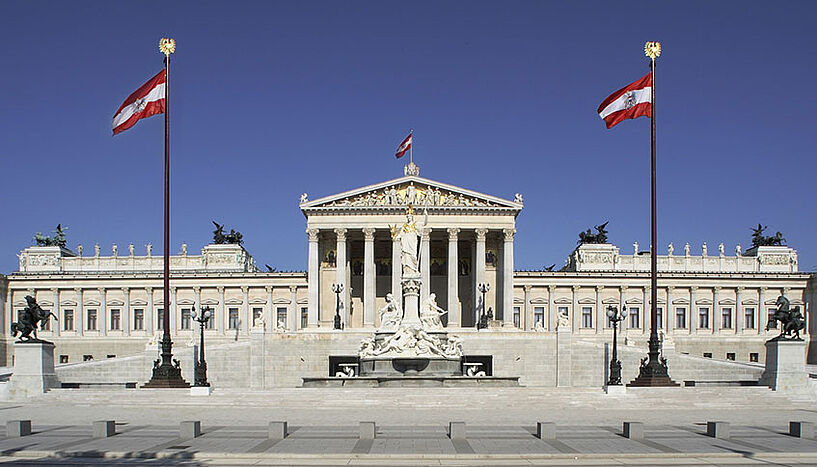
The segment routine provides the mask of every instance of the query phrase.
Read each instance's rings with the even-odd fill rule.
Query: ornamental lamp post
[[[488,327],[488,317],[486,313],[486,294],[490,289],[490,284],[486,283],[479,283],[478,286],[478,290],[481,292],[482,296],[481,310],[479,319],[477,323],[477,329],[484,329]]]
[[[332,284],[332,290],[336,295],[336,314],[334,320],[334,329],[339,330],[343,329],[341,322],[340,311],[340,294],[343,292],[344,288],[343,284]]]
[[[621,371],[622,367],[617,355],[617,331],[618,323],[625,319],[625,314],[623,310],[620,313],[616,306],[608,306],[606,312],[607,317],[613,326],[613,338],[612,355],[609,368],[610,372],[607,384],[609,386],[621,385]]]
[[[194,386],[199,387],[209,387],[210,385],[207,379],[206,371],[207,367],[205,357],[204,337],[206,324],[213,314],[210,307],[203,308],[197,316],[194,306],[191,312],[193,320],[200,324],[200,355],[195,368],[194,381]]]

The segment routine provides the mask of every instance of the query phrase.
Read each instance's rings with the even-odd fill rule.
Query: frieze
[[[325,206],[338,207],[403,207],[408,205],[434,207],[495,207],[499,205],[489,201],[434,187],[419,187],[411,184],[395,185],[371,192],[361,194],[351,198],[333,201]]]

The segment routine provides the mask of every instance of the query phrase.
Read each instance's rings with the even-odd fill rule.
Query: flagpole
[[[650,337],[648,343],[648,357],[642,361],[638,377],[627,386],[679,386],[668,375],[666,360],[660,357],[657,323],[657,192],[656,135],[655,80],[656,58],[661,54],[661,45],[657,42],[646,42],[645,47],[645,53],[651,60],[651,215],[650,279],[651,297],[651,324]],[[669,309],[665,317],[669,320]]]
[[[413,166],[413,144],[414,146],[413,137],[413,129],[410,129],[411,144],[410,147],[410,162]]]
[[[185,388],[190,386],[182,379],[180,366],[173,364],[172,345],[170,334],[170,216],[170,134],[169,130],[170,90],[170,55],[175,52],[175,40],[162,37],[159,44],[160,51],[165,54],[165,97],[164,162],[164,224],[163,241],[164,245],[163,260],[163,337],[161,343],[161,359],[155,362],[151,380],[142,387],[151,388]]]

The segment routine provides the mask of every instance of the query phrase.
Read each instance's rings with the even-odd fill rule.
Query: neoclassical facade
[[[302,194],[299,206],[305,217],[308,254],[305,272],[264,272],[257,268],[250,254],[239,245],[205,245],[199,254],[189,254],[186,245],[171,260],[170,326],[177,346],[192,343],[195,329],[190,310],[210,306],[216,313],[206,333],[213,345],[247,341],[253,331],[294,342],[327,338],[327,344],[308,371],[317,372],[322,360],[336,353],[350,354],[347,342],[334,349],[329,336],[375,329],[388,293],[400,297],[400,249],[392,235],[392,227],[404,224],[409,208],[421,232],[420,248],[421,300],[434,293],[438,304],[449,311],[442,323],[466,337],[466,345],[488,354],[493,344],[508,349],[554,338],[561,320],[577,341],[600,344],[611,339],[605,309],[613,305],[626,311],[622,337],[626,344],[645,345],[650,329],[649,255],[634,245],[631,255],[610,244],[584,244],[569,252],[564,267],[556,271],[519,271],[514,269],[516,219],[524,207],[522,195],[506,199],[419,177],[419,169],[411,163],[400,178],[313,200]],[[154,345],[162,325],[162,257],[151,250],[137,253],[131,244],[121,253],[115,244],[107,255],[96,245],[90,254],[79,245],[72,250],[56,247],[29,247],[20,252],[19,270],[0,278],[0,333],[6,345],[3,360],[10,363],[10,326],[25,305],[25,295],[33,295],[41,306],[60,317],[39,334],[56,343],[60,363],[143,353]],[[767,327],[769,311],[782,293],[808,317],[807,338],[816,330],[810,315],[817,296],[817,277],[798,270],[796,251],[788,247],[733,248],[728,254],[723,245],[693,255],[690,246],[668,247],[666,255],[659,255],[659,322],[665,350],[722,360],[764,361],[764,341],[778,332]],[[477,331],[475,325],[481,313],[493,314],[489,329]],[[339,314],[344,330],[333,330],[334,315]]]

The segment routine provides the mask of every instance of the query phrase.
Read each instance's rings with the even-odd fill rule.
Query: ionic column
[[[696,320],[700,318],[696,309],[695,300],[695,291],[697,290],[697,286],[691,286],[689,292],[689,322],[688,324],[689,334],[693,334],[698,324]]]
[[[290,286],[290,314],[289,312],[290,318],[288,319],[289,331],[295,332],[299,327],[300,318],[300,314],[298,309],[297,298],[297,286]],[[272,292],[270,287],[269,297],[270,295],[270,304],[272,301]]]
[[[572,332],[575,333],[580,327],[579,318],[580,320],[580,310],[578,310],[578,303],[577,292],[581,286],[574,285],[572,288],[572,311],[571,309],[572,317],[571,321],[572,325]]]
[[[201,288],[197,286],[193,286],[194,298],[194,305],[197,315],[201,315],[202,311],[201,300]],[[196,322],[192,320],[192,314],[191,316],[191,326],[193,329],[194,335],[196,330]]]
[[[486,245],[486,235],[489,229],[483,228],[477,228],[475,231],[476,239],[475,262],[473,270],[475,274],[474,303],[480,303],[482,295],[478,289],[479,284],[485,283],[485,267]],[[486,303],[481,303],[482,309],[477,308],[477,312],[475,318],[478,320],[482,312],[487,313],[488,307]],[[491,284],[496,294],[497,284]],[[487,302],[487,293],[486,300]]]
[[[448,291],[447,295],[448,301],[448,327],[459,327],[461,324],[461,313],[459,305],[458,290],[458,238],[459,228],[448,228],[448,249],[447,272],[447,281]]]
[[[624,313],[625,319],[622,323],[620,329],[624,331],[625,327],[630,330],[629,321],[629,313],[626,306],[624,296],[627,289],[627,285],[623,285],[619,287],[619,309]]]
[[[757,305],[758,314],[757,319],[757,332],[760,336],[765,332],[765,328],[767,324],[768,318],[768,312],[764,308],[763,296],[768,288],[765,287],[758,288]]]
[[[553,285],[548,285],[548,298],[547,321],[548,331],[555,331],[556,327],[556,313],[554,309],[554,296],[556,287]]]
[[[107,290],[103,288],[98,289],[100,296],[100,311],[98,319],[98,323],[100,331],[102,336],[106,336],[109,323],[107,308]]]
[[[123,333],[126,337],[130,335],[131,327],[131,314],[130,297],[129,288],[123,286],[122,291],[124,298],[124,306],[122,311],[121,324]]]
[[[530,299],[531,285],[523,285],[524,297],[524,303],[520,315],[522,317],[522,323],[520,323],[520,327],[525,330],[532,330],[534,325],[534,320],[532,314],[532,310],[530,306]],[[511,308],[511,315],[513,312],[513,308]]]
[[[319,263],[318,252],[319,230],[310,228],[306,230],[308,237],[308,272],[307,276],[308,282],[308,318],[307,325],[311,328],[317,327],[319,299],[318,294],[319,280]]]
[[[55,288],[52,291],[54,295],[53,300],[54,305],[52,310],[55,317],[60,317],[60,312],[59,289]],[[60,322],[55,320],[52,324],[51,328],[54,335],[59,336],[60,334]]]
[[[346,279],[347,251],[347,229],[343,228],[336,228],[334,231],[336,235],[336,276],[335,283],[343,285],[343,290],[340,296],[342,311],[341,315],[345,327],[349,327],[349,309],[348,305],[349,289]]]
[[[216,315],[216,329],[218,334],[224,335],[226,327],[225,324],[225,289],[222,285],[217,287],[219,298]]]
[[[643,323],[642,330],[642,334],[646,334],[649,328],[651,333],[652,325],[652,310],[650,300],[650,288],[646,286],[643,288],[642,309]]]
[[[252,318],[250,315],[249,307],[248,286],[242,286],[241,288],[243,296],[242,319],[244,322],[242,331],[245,335],[249,335],[252,324]]]
[[[277,328],[277,319],[273,319],[273,287],[267,284],[265,287],[266,296],[267,294],[264,310],[264,314],[265,332],[271,331]]]
[[[736,287],[736,297],[734,322],[734,326],[735,334],[741,334],[743,329],[744,311],[742,305],[742,293],[745,287]]]
[[[720,314],[719,307],[720,293],[721,287],[716,285],[713,289],[713,304],[712,309],[713,317],[712,315],[713,327],[712,334],[720,334]]]
[[[12,291],[9,287],[6,291],[6,298],[4,306],[5,316],[0,323],[0,334],[6,335],[11,323],[15,321],[13,317],[12,306]],[[58,313],[54,313],[58,316],[62,316]],[[9,326],[6,326],[7,323]]]
[[[666,331],[668,335],[671,333],[675,326],[674,320],[676,319],[675,311],[672,306],[672,294],[674,290],[674,287],[670,286],[666,288],[666,318],[667,318],[665,323],[666,327]]]
[[[84,317],[85,313],[84,304],[84,291],[80,288],[76,288],[76,292],[78,299],[78,306],[77,312],[75,318],[77,333],[78,336],[82,336],[84,333],[84,324],[85,320]]]
[[[363,228],[364,238],[364,304],[363,326],[366,327],[374,326],[375,320],[375,300],[376,272],[374,254],[374,240],[376,229],[372,228]]]
[[[155,333],[156,329],[156,323],[154,320],[154,316],[155,312],[154,310],[153,289],[150,287],[146,287],[145,289],[147,297],[147,307],[145,315],[145,327],[146,335],[151,336]]]
[[[506,326],[513,326],[513,278],[514,270],[513,241],[516,230],[512,228],[507,228],[502,230],[504,235],[503,250],[503,261],[502,259],[503,271],[502,276],[503,280],[502,295],[503,293],[502,305],[504,324]],[[533,325],[530,321],[526,321],[525,326],[528,327]],[[484,268],[484,254],[482,259]],[[525,315],[527,320],[527,311]]]
[[[428,297],[430,293],[430,236],[432,229],[427,227],[426,227],[421,230],[420,259],[421,287],[420,298],[422,304]]]
[[[601,293],[605,287],[602,286],[595,286],[595,311],[596,317],[594,325],[596,335],[597,333],[598,335],[603,327],[602,317],[605,315],[602,312],[602,306]]]
[[[394,298],[398,303],[402,303],[401,276],[402,269],[401,262],[401,246],[399,237],[394,237],[392,245],[392,293]]]

